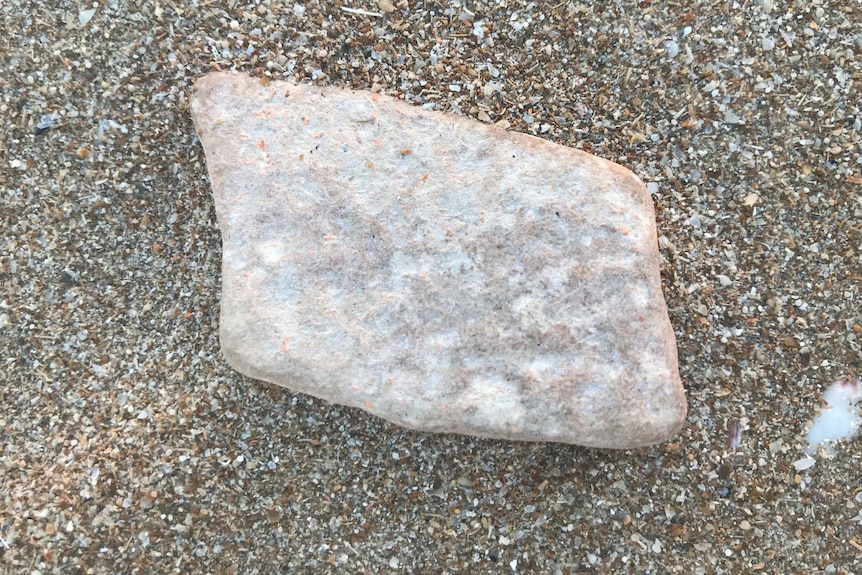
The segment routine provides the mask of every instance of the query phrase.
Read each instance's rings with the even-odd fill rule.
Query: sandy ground
[[[862,455],[858,438],[804,457],[805,433],[827,384],[862,373],[862,12],[856,2],[755,0],[735,3],[452,1],[232,2],[11,2],[0,4],[0,191],[0,573],[89,573],[862,573]],[[216,69],[238,69],[260,76],[371,89],[577,147],[625,165],[648,183],[657,207],[665,295],[676,331],[691,410],[686,428],[673,442],[637,451],[604,451],[554,444],[526,444],[409,432],[366,415],[243,378],[223,362],[218,341],[220,241],[202,153],[187,112],[193,80]]]

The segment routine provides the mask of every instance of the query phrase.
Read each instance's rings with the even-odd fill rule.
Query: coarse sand
[[[91,2],[12,0],[0,5],[0,390],[0,573],[18,574],[571,573],[789,574],[862,572],[862,454],[858,437],[803,460],[808,425],[821,407],[821,391],[835,380],[859,378],[862,307],[862,9],[844,0],[766,0],[678,3],[651,1],[408,0]],[[188,115],[193,81],[213,70],[242,70],[260,78],[368,89],[572,146],[622,164],[646,182],[656,205],[663,282],[691,410],[681,435],[652,449],[613,451],[408,432],[375,418],[244,378],[230,369],[220,354],[218,336],[221,247],[203,153]]]

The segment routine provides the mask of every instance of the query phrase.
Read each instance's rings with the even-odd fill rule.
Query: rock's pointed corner
[[[341,404],[355,406],[412,429],[531,441],[556,441],[595,447],[634,448],[668,440],[682,427],[687,402],[678,372],[676,343],[661,289],[653,203],[641,180],[619,165],[567,147],[456,116],[429,111],[371,92],[261,81],[244,75],[214,72],[197,81],[191,104],[193,121],[204,148],[223,240],[222,350],[239,372]]]

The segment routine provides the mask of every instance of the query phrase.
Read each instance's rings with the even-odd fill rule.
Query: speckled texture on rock
[[[687,408],[677,366],[676,345],[662,293],[652,201],[641,180],[621,166],[577,150],[455,116],[429,111],[370,92],[262,82],[245,75],[215,72],[197,82],[191,112],[206,153],[224,243],[221,342],[225,357],[242,373],[346,405],[359,407],[409,428],[521,440],[558,441],[597,447],[630,448],[667,440],[680,428]]]

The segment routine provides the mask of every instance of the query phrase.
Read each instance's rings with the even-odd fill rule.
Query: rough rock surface
[[[223,353],[239,372],[341,404],[355,406],[409,428],[520,440],[557,441],[597,447],[626,448],[668,440],[682,425],[687,407],[678,373],[676,343],[661,290],[652,200],[641,181],[621,166],[566,147],[455,116],[428,111],[370,92],[262,82],[242,75],[215,73],[198,80],[191,104],[193,120],[205,150],[223,241],[223,291],[220,328]]]

